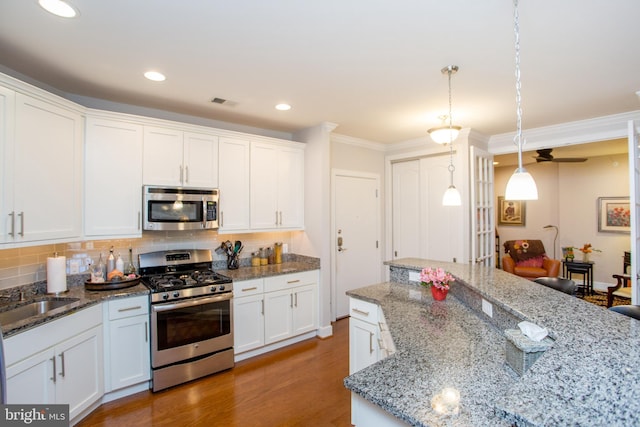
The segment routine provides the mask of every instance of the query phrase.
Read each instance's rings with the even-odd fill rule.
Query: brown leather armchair
[[[532,280],[541,277],[558,277],[560,270],[561,261],[547,258],[543,244],[540,240],[511,240],[505,242],[504,245],[506,255],[502,259],[503,270],[510,273]]]

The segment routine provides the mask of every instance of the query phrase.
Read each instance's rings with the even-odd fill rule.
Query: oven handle
[[[195,306],[215,302],[219,302],[233,299],[233,293],[229,292],[224,294],[220,295],[206,297],[194,298],[183,301],[177,303],[173,303],[161,304],[152,305],[152,312],[162,312],[182,308]]]

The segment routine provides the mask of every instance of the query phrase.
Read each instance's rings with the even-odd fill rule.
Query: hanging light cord
[[[521,95],[520,55],[520,47],[519,24],[518,4],[518,0],[514,0],[514,23],[515,45],[515,66],[516,88],[516,102],[517,124],[517,129],[516,134],[514,137],[514,142],[518,147],[518,161],[519,169],[522,169],[522,148],[525,144],[522,140],[522,118]]]
[[[450,150],[450,163],[448,167],[450,174],[450,185],[453,186],[453,172],[455,171],[455,167],[453,164],[453,149],[452,142],[453,144],[452,127],[452,99],[451,82],[451,78],[453,70],[453,66],[448,66],[448,78],[449,100],[449,123],[450,139],[449,137],[450,143],[449,142]]]

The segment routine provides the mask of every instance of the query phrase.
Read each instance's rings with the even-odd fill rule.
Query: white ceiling
[[[39,7],[36,0],[2,0],[0,6],[0,65],[57,88],[63,92],[291,133],[326,121],[339,124],[336,133],[383,143],[399,142],[425,136],[426,130],[440,124],[438,117],[448,111],[447,78],[439,70],[453,63],[461,69],[452,79],[454,123],[488,135],[515,131],[515,100],[513,6],[510,0],[304,0],[214,0],[188,1],[162,0],[70,0],[81,15],[72,20],[54,17]],[[640,109],[640,57],[638,53],[640,4],[638,0],[520,0],[523,128],[531,128]],[[167,81],[155,84],[141,77],[150,68],[166,73]],[[287,112],[274,110],[275,103],[292,103],[293,109]],[[230,100],[228,105],[211,104],[214,96]]]

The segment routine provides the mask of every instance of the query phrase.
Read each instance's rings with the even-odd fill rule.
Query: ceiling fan
[[[537,150],[538,156],[533,157],[538,162],[564,162],[571,163],[584,162],[589,159],[583,157],[579,157],[555,158],[551,153],[553,149],[541,149]]]

